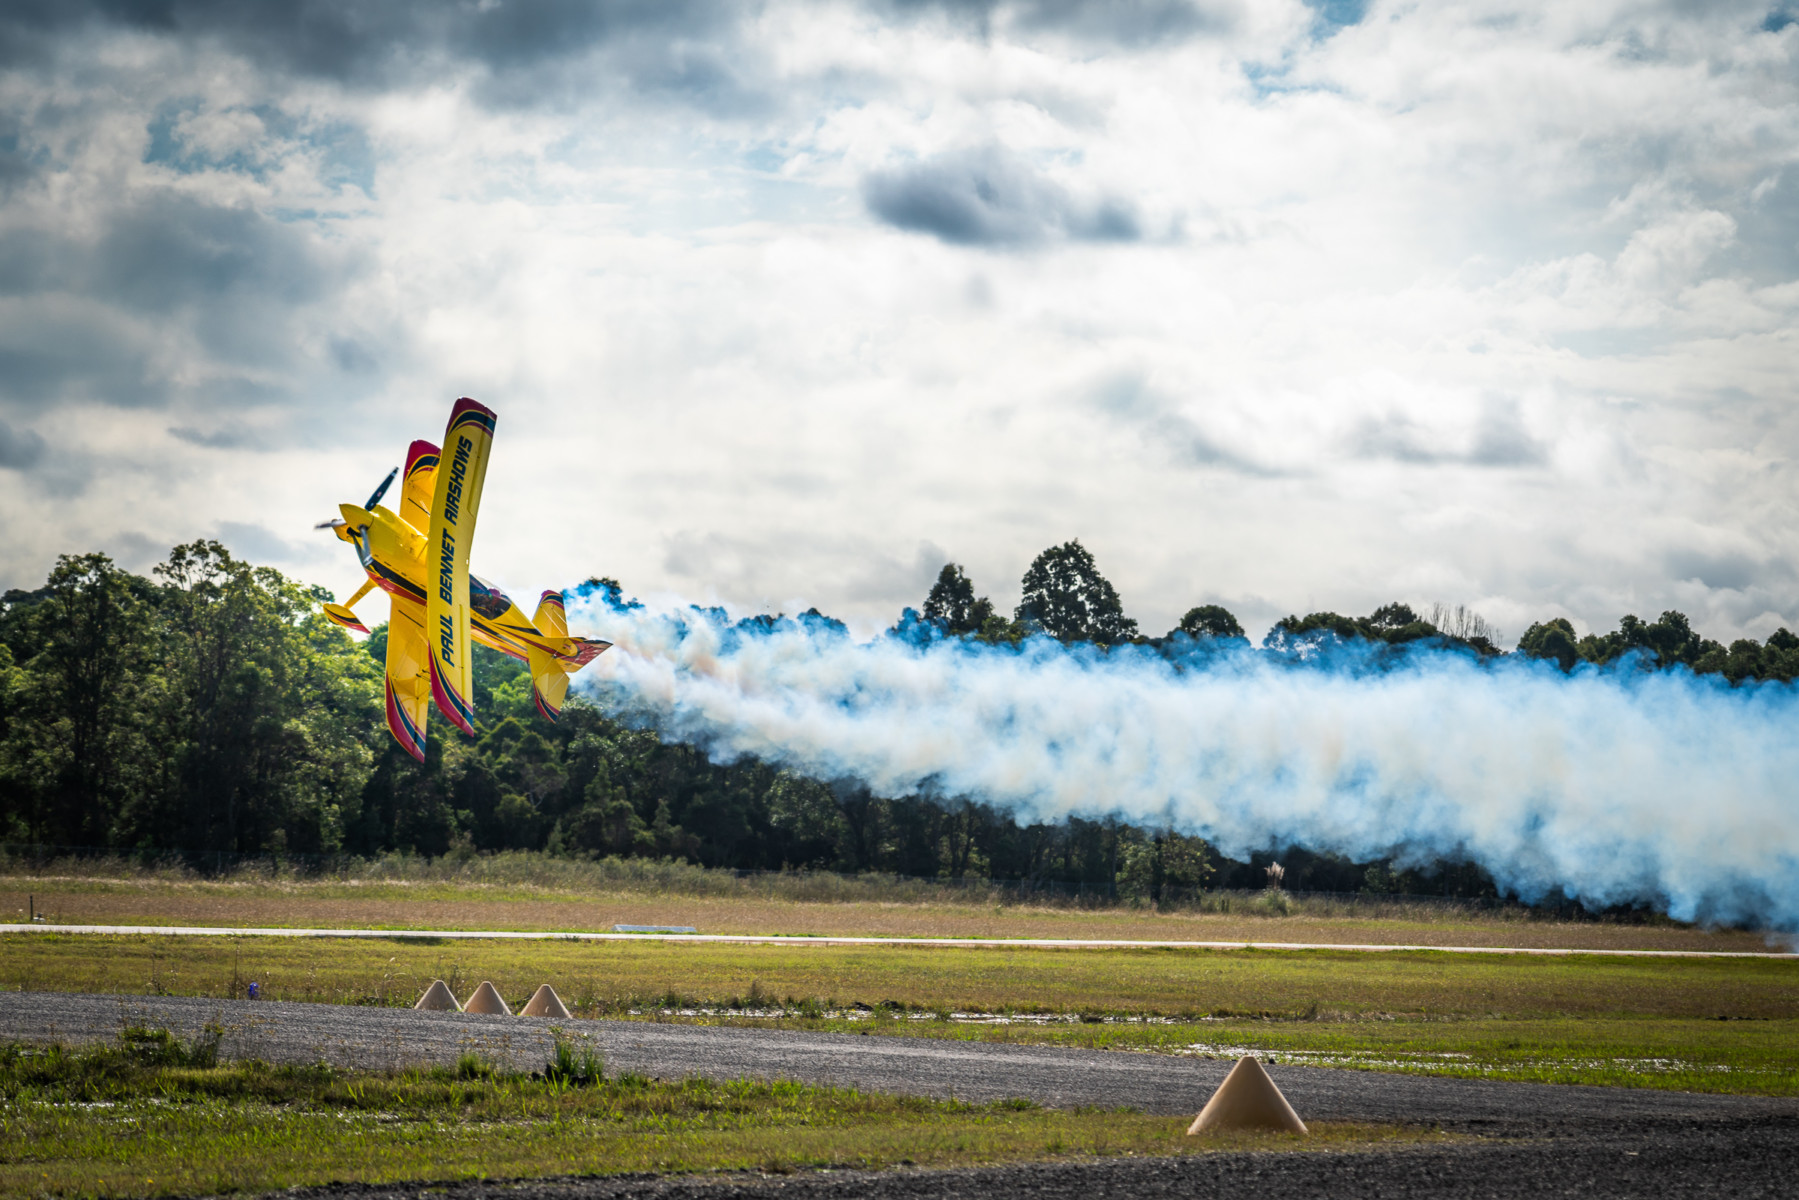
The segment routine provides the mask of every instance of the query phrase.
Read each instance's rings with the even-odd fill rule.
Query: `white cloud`
[[[57,552],[245,528],[279,564],[343,588],[355,575],[294,548],[339,499],[356,499],[464,393],[501,412],[479,568],[520,590],[609,573],[633,590],[836,613],[866,628],[922,600],[920,547],[955,558],[1003,605],[1038,549],[1080,535],[1150,632],[1202,600],[1232,603],[1252,630],[1291,610],[1364,611],[1390,598],[1476,603],[1513,635],[1538,616],[1568,614],[1585,626],[1681,606],[1713,637],[1795,623],[1791,379],[1799,311],[1799,219],[1794,216],[1798,26],[1767,33],[1760,9],[1643,4],[1413,5],[1374,2],[1358,25],[1327,28],[1304,5],[1130,5],[1106,25],[1092,6],[773,4],[574,20],[548,41],[496,16],[476,30],[418,8],[343,42],[187,3],[173,33],[75,22],[15,53],[0,82],[0,418],[9,432],[0,496],[63,498],[0,544],[3,582],[34,585]]]

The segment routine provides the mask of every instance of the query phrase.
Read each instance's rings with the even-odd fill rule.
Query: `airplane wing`
[[[432,697],[443,715],[467,735],[474,736],[468,566],[479,502],[495,426],[495,413],[466,397],[454,405],[436,470],[426,543],[426,626]]]
[[[423,610],[414,602],[396,597],[392,599],[386,651],[386,713],[390,730],[400,745],[421,762],[425,761],[427,720],[432,697],[430,677],[430,650],[424,633]]]
[[[428,530],[435,485],[435,474],[439,459],[439,447],[422,439],[413,441],[409,449],[403,474],[402,497],[399,516],[422,533]]]

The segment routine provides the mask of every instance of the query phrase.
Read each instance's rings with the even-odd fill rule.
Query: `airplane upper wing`
[[[402,497],[399,516],[422,533],[428,530],[435,485],[435,473],[439,459],[439,447],[422,439],[413,441],[410,445],[403,474]]]
[[[392,601],[386,652],[386,711],[388,724],[397,741],[422,763],[425,759],[427,722],[432,693],[429,668],[430,654],[424,632],[423,609],[413,600],[394,597]]]
[[[494,412],[466,397],[454,405],[436,470],[426,543],[426,603],[425,622],[433,700],[447,719],[470,736],[474,736],[468,563],[495,423]]]

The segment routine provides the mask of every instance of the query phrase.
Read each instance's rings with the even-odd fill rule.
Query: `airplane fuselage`
[[[339,528],[339,536],[353,545],[369,580],[396,600],[416,606],[422,617],[426,604],[426,582],[429,576],[425,535],[382,504],[368,509],[346,503],[339,507],[346,524]],[[527,663],[530,649],[536,648],[577,669],[601,652],[582,640],[543,633],[508,596],[470,573],[470,632],[478,643]]]

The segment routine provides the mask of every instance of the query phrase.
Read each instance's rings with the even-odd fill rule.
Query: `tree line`
[[[395,746],[385,730],[382,679],[386,626],[360,644],[320,614],[328,594],[237,558],[215,541],[179,546],[147,577],[125,571],[99,553],[61,558],[42,587],[0,596],[0,842],[146,852],[315,855],[525,849],[564,854],[668,857],[730,868],[876,871],[927,877],[1029,879],[1157,898],[1166,889],[1261,886],[1270,855],[1234,862],[1196,837],[1104,819],[1018,825],[1006,813],[968,799],[876,795],[852,783],[812,779],[753,760],[718,766],[695,749],[622,724],[573,694],[557,725],[540,720],[523,664],[475,646],[476,737],[434,736],[422,765]],[[1233,614],[1215,605],[1195,607],[1161,638],[1144,637],[1079,541],[1047,549],[1025,573],[1022,601],[1007,618],[951,563],[899,627],[1002,644],[1039,634],[1106,647],[1133,644],[1177,650],[1246,636]],[[1615,633],[1576,639],[1565,620],[1532,625],[1516,651],[1572,669],[1581,662],[1717,672],[1735,683],[1799,674],[1799,639],[1783,630],[1763,644],[1739,641],[1726,648],[1696,636],[1677,612],[1649,624],[1628,616]],[[1486,623],[1464,610],[1417,612],[1396,602],[1359,619],[1326,612],[1282,619],[1263,641],[1274,650],[1344,642],[1448,644],[1485,657],[1501,654]],[[1284,850],[1288,888],[1492,895],[1493,883],[1475,867],[1446,863],[1412,871]],[[584,587],[619,597],[615,581],[595,578]]]

